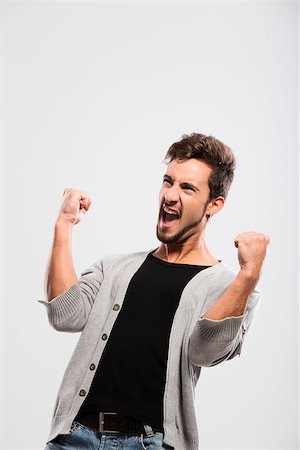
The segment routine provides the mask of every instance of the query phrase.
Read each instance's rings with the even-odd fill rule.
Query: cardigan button
[[[79,395],[81,396],[85,396],[86,395],[86,391],[82,389],[81,391],[80,389]]]
[[[120,309],[120,305],[119,304],[115,304],[113,307],[113,311],[114,310],[116,311]]]
[[[107,338],[107,334],[104,333],[102,336],[102,340],[106,340]]]
[[[91,364],[90,366],[90,370],[94,370],[96,366],[94,365],[96,364]]]

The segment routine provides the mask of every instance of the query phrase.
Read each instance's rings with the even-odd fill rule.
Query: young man
[[[160,244],[157,248],[125,255],[108,255],[88,267],[78,279],[74,271],[71,252],[71,230],[90,208],[91,200],[88,192],[68,188],[64,190],[63,202],[56,222],[53,247],[46,276],[48,301],[38,301],[46,305],[50,324],[58,331],[82,333],[64,375],[57,397],[47,449],[52,450],[109,450],[117,448],[121,450],[153,449],[198,450],[198,435],[194,404],[194,390],[202,367],[209,367],[240,355],[243,342],[257,309],[260,293],[255,287],[259,279],[270,236],[252,231],[242,233],[235,237],[240,271],[236,273],[212,255],[206,244],[204,235],[206,226],[211,217],[222,209],[234,175],[235,159],[230,148],[211,136],[194,133],[184,136],[170,147],[166,155],[167,166],[159,196],[159,209],[156,233]]]

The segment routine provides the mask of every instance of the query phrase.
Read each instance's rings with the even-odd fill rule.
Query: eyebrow
[[[200,191],[196,186],[191,183],[186,182],[182,182],[181,185],[185,185],[187,187],[191,187],[197,191],[197,192],[201,192]],[[170,176],[166,174],[163,177],[163,179],[167,178],[166,179],[173,182],[173,178]]]

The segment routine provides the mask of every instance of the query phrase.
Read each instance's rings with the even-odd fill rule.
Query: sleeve
[[[239,316],[232,316],[219,320],[209,319],[201,316],[197,321],[189,341],[189,358],[192,364],[196,366],[208,367],[216,365],[226,360],[230,360],[236,356],[241,354],[242,347],[245,337],[258,309],[260,303],[261,293],[259,289],[255,288],[249,296],[247,303],[246,309],[244,314]],[[223,284],[223,288],[214,289],[213,295],[216,301],[228,289]]]
[[[65,291],[50,301],[41,300],[37,300],[39,303],[44,304],[47,309],[48,318],[49,322],[54,329],[58,331],[71,332],[78,332],[82,331],[87,321],[91,311],[104,277],[104,264],[107,264],[107,257],[106,260],[100,259],[92,264],[82,272],[78,282],[72,285]],[[112,255],[110,259],[114,257]]]

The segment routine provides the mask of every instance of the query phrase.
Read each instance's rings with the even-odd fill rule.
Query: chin
[[[157,225],[156,233],[157,239],[161,242],[165,244],[169,244],[179,242],[177,243],[181,243],[178,241],[182,238],[183,232],[176,233],[172,235],[166,235],[158,231],[158,227]]]

